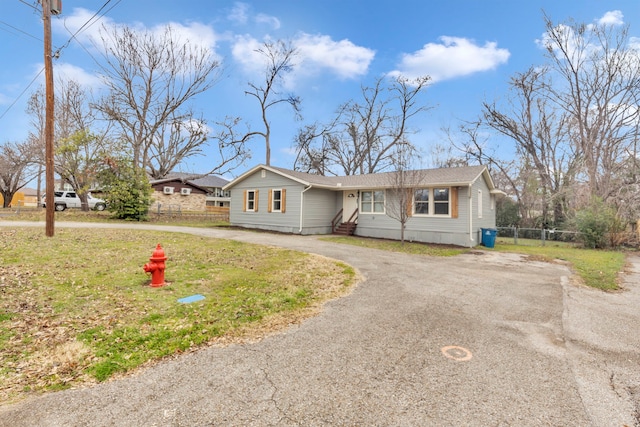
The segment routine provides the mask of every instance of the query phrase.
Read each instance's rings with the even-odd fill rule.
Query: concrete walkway
[[[158,365],[130,377],[88,388],[55,393],[0,409],[0,426],[420,426],[435,425],[496,426],[640,426],[640,259],[632,257],[623,292],[606,293],[570,284],[570,271],[563,265],[529,261],[521,256],[482,251],[446,259],[406,255],[323,242],[314,237],[282,235],[225,230],[130,225],[131,228],[180,232],[292,248],[339,259],[357,267],[366,279],[348,296],[328,303],[321,315],[256,343],[205,349]],[[55,224],[60,227],[108,228],[112,224]],[[16,222],[0,222],[1,229],[24,225]]]

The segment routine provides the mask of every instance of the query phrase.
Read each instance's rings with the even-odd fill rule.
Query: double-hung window
[[[244,210],[248,212],[257,212],[257,208],[258,192],[257,190],[246,190],[245,192],[245,196],[244,205],[245,209]]]
[[[282,201],[282,191],[280,190],[273,190],[272,197],[272,211],[275,212],[279,212],[281,211]]]
[[[449,188],[434,188],[433,191],[434,195],[433,200],[434,198],[434,215],[449,215],[449,203],[450,205],[449,196]]]
[[[385,193],[382,189],[377,191],[361,191],[361,204],[360,211],[363,213],[385,213],[384,201],[385,203]]]
[[[447,187],[441,188],[425,188],[414,190],[413,205],[413,215],[444,216],[452,215],[451,202],[451,189]]]
[[[285,213],[286,199],[286,189],[270,189],[268,197],[268,212],[276,212]]]
[[[419,189],[415,190],[414,197],[414,213],[420,215],[427,215],[430,213],[429,209],[430,193],[430,189]]]

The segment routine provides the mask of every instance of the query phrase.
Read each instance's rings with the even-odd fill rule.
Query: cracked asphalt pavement
[[[399,254],[324,242],[313,236],[279,235],[232,230],[202,229],[131,224],[131,228],[181,232],[291,248],[337,258],[357,268],[365,279],[348,296],[329,302],[318,316],[257,342],[209,348],[166,361],[128,377],[91,387],[48,394],[12,405],[0,406],[0,426],[435,426],[454,425],[477,426],[640,426],[640,257],[633,255],[624,280],[625,291],[610,294],[572,284],[567,266],[533,261],[518,255],[479,250],[449,259]],[[57,223],[57,227],[108,228],[109,224]],[[2,228],[29,224],[0,221]]]

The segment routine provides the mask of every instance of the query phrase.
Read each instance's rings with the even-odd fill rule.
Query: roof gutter
[[[302,234],[303,226],[303,222],[304,202],[304,193],[313,187],[311,186],[313,185],[309,185],[301,192],[300,209],[300,222],[299,233]]]
[[[468,187],[469,212],[469,233],[470,247],[473,247],[474,238],[473,233],[473,205],[472,184],[469,184]]]

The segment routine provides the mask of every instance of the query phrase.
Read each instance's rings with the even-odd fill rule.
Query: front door
[[[347,222],[351,216],[358,207],[358,191],[343,191],[343,217],[342,222]]]

